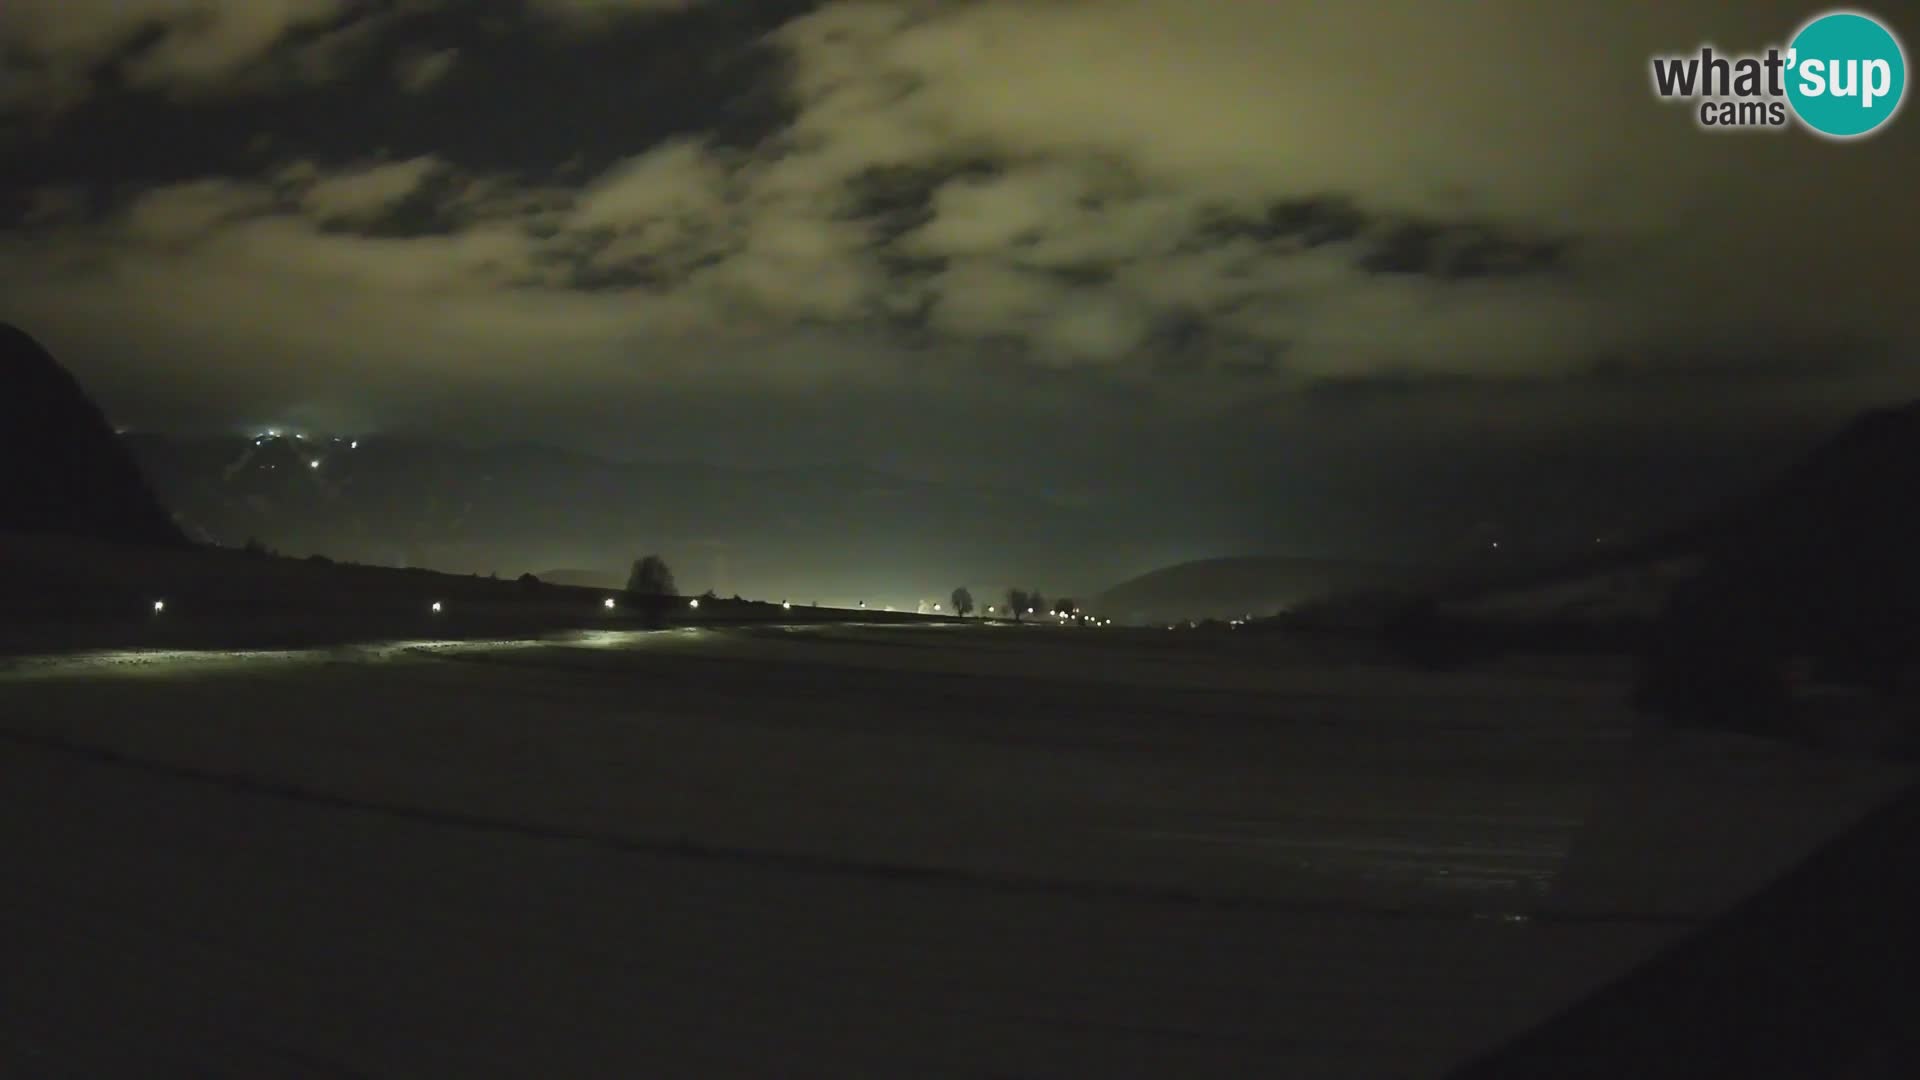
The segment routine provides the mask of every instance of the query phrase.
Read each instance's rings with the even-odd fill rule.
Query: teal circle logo
[[[1906,64],[1901,44],[1887,27],[1869,15],[1839,10],[1809,21],[1790,42],[1786,90],[1789,102],[1801,122],[1816,133],[1840,140],[1865,135],[1886,124],[1898,111],[1904,95]]]

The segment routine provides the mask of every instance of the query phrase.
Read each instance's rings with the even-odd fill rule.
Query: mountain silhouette
[[[31,336],[11,324],[0,323],[0,461],[0,531],[69,535],[135,544],[184,546],[186,538],[150,490],[137,465],[103,414],[73,377]]]

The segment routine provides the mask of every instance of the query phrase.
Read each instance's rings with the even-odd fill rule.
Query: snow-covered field
[[[1561,659],[1438,675],[1309,660],[1275,639],[1211,644],[1181,635],[1055,629],[812,626],[597,633],[498,643],[407,642],[290,652],[124,652],[0,661],[0,1076],[1143,1076],[1430,1077],[1574,1001],[1752,891],[1909,779],[1901,766],[1728,739],[1635,732],[1619,665]]]

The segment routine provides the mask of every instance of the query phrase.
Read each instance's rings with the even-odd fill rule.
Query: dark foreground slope
[[[1454,1080],[1729,1077],[1789,1080],[1818,1077],[1888,1078],[1920,1075],[1920,1038],[1912,1022],[1920,1003],[1910,961],[1919,951],[1920,862],[1911,857],[1912,839],[1920,830],[1920,789],[1915,789],[1818,853],[1772,887],[1739,906],[1712,927],[1513,1043],[1456,1073]]]
[[[0,462],[0,531],[63,534],[127,543],[184,546],[185,538],[156,498],[105,417],[73,377],[31,336],[11,325],[0,322]]]
[[[1920,667],[1920,512],[1920,402],[1865,415],[1813,453],[1772,488],[1732,510],[1706,547],[1704,571],[1675,594],[1658,628],[1642,701],[1651,707],[1689,720],[1764,730],[1785,720],[1793,661],[1807,659],[1821,680],[1858,685],[1893,700],[1912,693]]]
[[[1311,627],[1316,619],[1372,629],[1413,644],[1456,646],[1469,655],[1512,649],[1570,648],[1641,653],[1649,660],[1642,704],[1678,718],[1763,732],[1787,721],[1796,679],[1861,687],[1894,698],[1911,690],[1920,654],[1920,516],[1920,402],[1865,414],[1767,486],[1655,536],[1552,566],[1491,575],[1464,573],[1441,586],[1354,600],[1289,623]]]

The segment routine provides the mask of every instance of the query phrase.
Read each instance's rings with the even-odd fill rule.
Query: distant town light
[[[321,467],[321,461],[317,459],[310,461],[310,468],[316,470]]]
[[[933,606],[933,610],[937,613],[942,611],[943,609],[941,604],[936,602]]]
[[[782,605],[784,610],[791,610],[793,604],[789,601],[783,601]]]
[[[430,610],[434,613],[441,613],[443,610],[443,604],[439,601],[434,601],[430,606]]]
[[[349,449],[357,449],[358,445],[357,440],[349,442]]]
[[[614,598],[608,597],[603,602],[604,609],[613,610],[616,606],[616,602]]]
[[[1027,608],[1027,614],[1034,614],[1036,610],[1032,607]]]
[[[153,602],[152,609],[155,614],[162,613],[165,609],[165,602],[162,600],[157,600]]]
[[[698,609],[700,605],[700,602],[698,598],[692,598],[689,605],[693,609]]]

